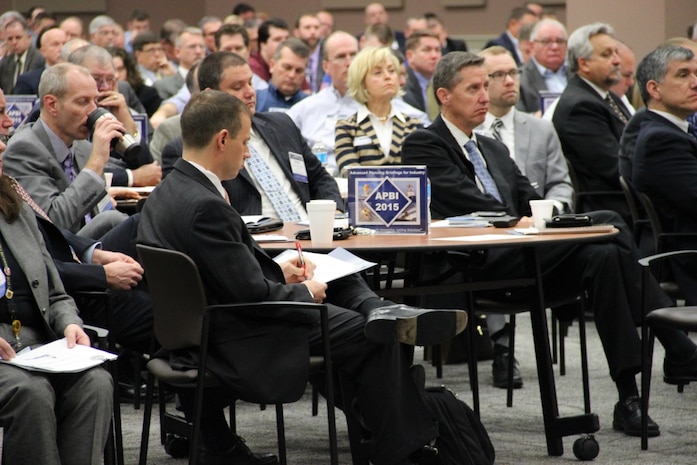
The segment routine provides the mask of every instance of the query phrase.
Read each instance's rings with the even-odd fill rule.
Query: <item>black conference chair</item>
[[[648,447],[648,414],[654,339],[652,328],[659,326],[673,328],[690,332],[697,331],[697,306],[681,306],[655,309],[649,312],[647,307],[648,297],[648,281],[652,274],[651,270],[658,264],[679,258],[688,258],[697,259],[697,250],[681,250],[652,255],[638,261],[643,268],[642,284],[643,288],[644,316],[642,323],[642,363],[641,408],[643,412],[641,430],[641,448],[645,451]],[[683,392],[684,385],[697,379],[677,381],[678,392]]]
[[[641,246],[643,235],[651,233],[651,224],[642,205],[637,193],[629,181],[622,176],[619,177],[620,184],[632,218],[632,229],[633,237],[637,246]]]
[[[290,402],[296,400],[302,396],[311,367],[322,368],[326,390],[331,464],[338,465],[338,456],[335,421],[332,367],[329,341],[327,309],[325,305],[290,302],[270,302],[208,306],[198,270],[194,262],[183,253],[138,244],[137,249],[145,270],[145,275],[153,300],[155,337],[162,348],[169,351],[191,348],[198,348],[200,362],[198,368],[185,371],[173,370],[167,360],[153,357],[146,366],[149,371],[141,441],[140,464],[146,464],[154,383],[156,378],[160,386],[160,409],[161,431],[173,431],[182,436],[188,438],[191,445],[189,452],[189,464],[196,464],[201,441],[199,423],[206,390],[212,387],[221,387],[220,383],[207,369],[209,358],[209,332],[219,314],[224,313],[234,316],[245,322],[262,320],[271,326],[281,318],[286,326],[290,323],[301,325],[321,324],[323,336],[323,356],[319,358],[308,358],[305,381],[296,397],[282,400]],[[162,389],[164,384],[178,388],[194,389],[195,395],[193,419],[190,423],[180,416],[164,412]],[[257,398],[256,403],[276,405],[279,458],[282,465],[286,463],[285,439],[282,403],[274,399]],[[268,362],[257,368],[260,372],[273,370],[274,362],[278,357],[270,354]],[[231,413],[231,427],[234,428],[234,413]]]

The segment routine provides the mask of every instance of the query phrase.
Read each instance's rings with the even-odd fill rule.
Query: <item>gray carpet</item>
[[[630,438],[612,430],[612,410],[617,397],[594,325],[591,321],[588,325],[592,408],[600,417],[601,428],[596,437],[600,445],[600,454],[594,463],[605,464],[697,464],[697,390],[694,385],[687,386],[682,394],[677,393],[676,388],[662,383],[662,369],[663,350],[658,343],[655,351],[650,414],[661,427],[661,436],[650,439],[648,451],[640,451],[639,438]],[[529,318],[522,314],[518,319],[517,354],[525,383],[523,388],[515,391],[513,408],[505,407],[505,391],[491,387],[491,362],[479,362],[482,419],[496,448],[497,464],[557,464],[577,461],[572,452],[574,436],[564,438],[564,455],[560,457],[547,457]],[[301,401],[285,407],[288,464],[329,464],[327,430],[323,405],[317,418],[310,416],[309,392]],[[238,430],[253,450],[271,452],[276,448],[274,409],[260,411],[258,406],[239,403],[237,411]],[[578,328],[575,324],[570,330],[567,340],[567,374],[561,378],[555,368],[560,413],[565,414],[580,414],[583,410],[579,359]],[[131,405],[122,404],[122,413],[124,428],[126,464],[137,464],[143,410],[135,411]],[[427,385],[446,385],[471,405],[466,364],[445,366],[443,379],[436,379],[435,370],[427,366]],[[156,415],[152,423],[148,463],[154,465],[175,465],[187,463],[184,459],[175,460],[166,455],[159,443],[159,424]],[[337,412],[341,464],[351,464],[343,414]],[[421,360],[421,352],[417,350],[416,360]]]

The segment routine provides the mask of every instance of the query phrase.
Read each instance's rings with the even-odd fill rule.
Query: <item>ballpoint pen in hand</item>
[[[298,252],[299,263],[303,270],[303,278],[307,280],[306,271],[306,267],[305,262],[303,256],[301,244],[300,244],[297,240],[295,244]]]

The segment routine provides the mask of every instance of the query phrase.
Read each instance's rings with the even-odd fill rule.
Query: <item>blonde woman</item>
[[[401,164],[401,152],[402,144],[407,135],[421,127],[421,122],[398,111],[392,106],[392,99],[401,93],[399,81],[399,60],[388,47],[367,47],[358,54],[349,67],[347,80],[348,92],[359,104],[359,110],[347,119],[338,121],[336,125],[335,138],[335,154],[340,176],[346,176],[346,167],[362,165],[372,166]]]

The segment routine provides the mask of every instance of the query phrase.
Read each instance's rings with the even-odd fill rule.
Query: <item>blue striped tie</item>
[[[486,193],[488,193],[502,203],[501,196],[495,183],[484,162],[483,158],[474,141],[470,140],[464,146],[467,151],[470,161],[475,169],[475,174],[481,183]]]
[[[252,146],[248,144],[250,157],[247,161],[247,166],[257,180],[271,202],[280,219],[285,222],[296,221],[300,221],[301,218],[297,210],[283,189],[278,180],[265,161],[261,159],[257,152]]]

